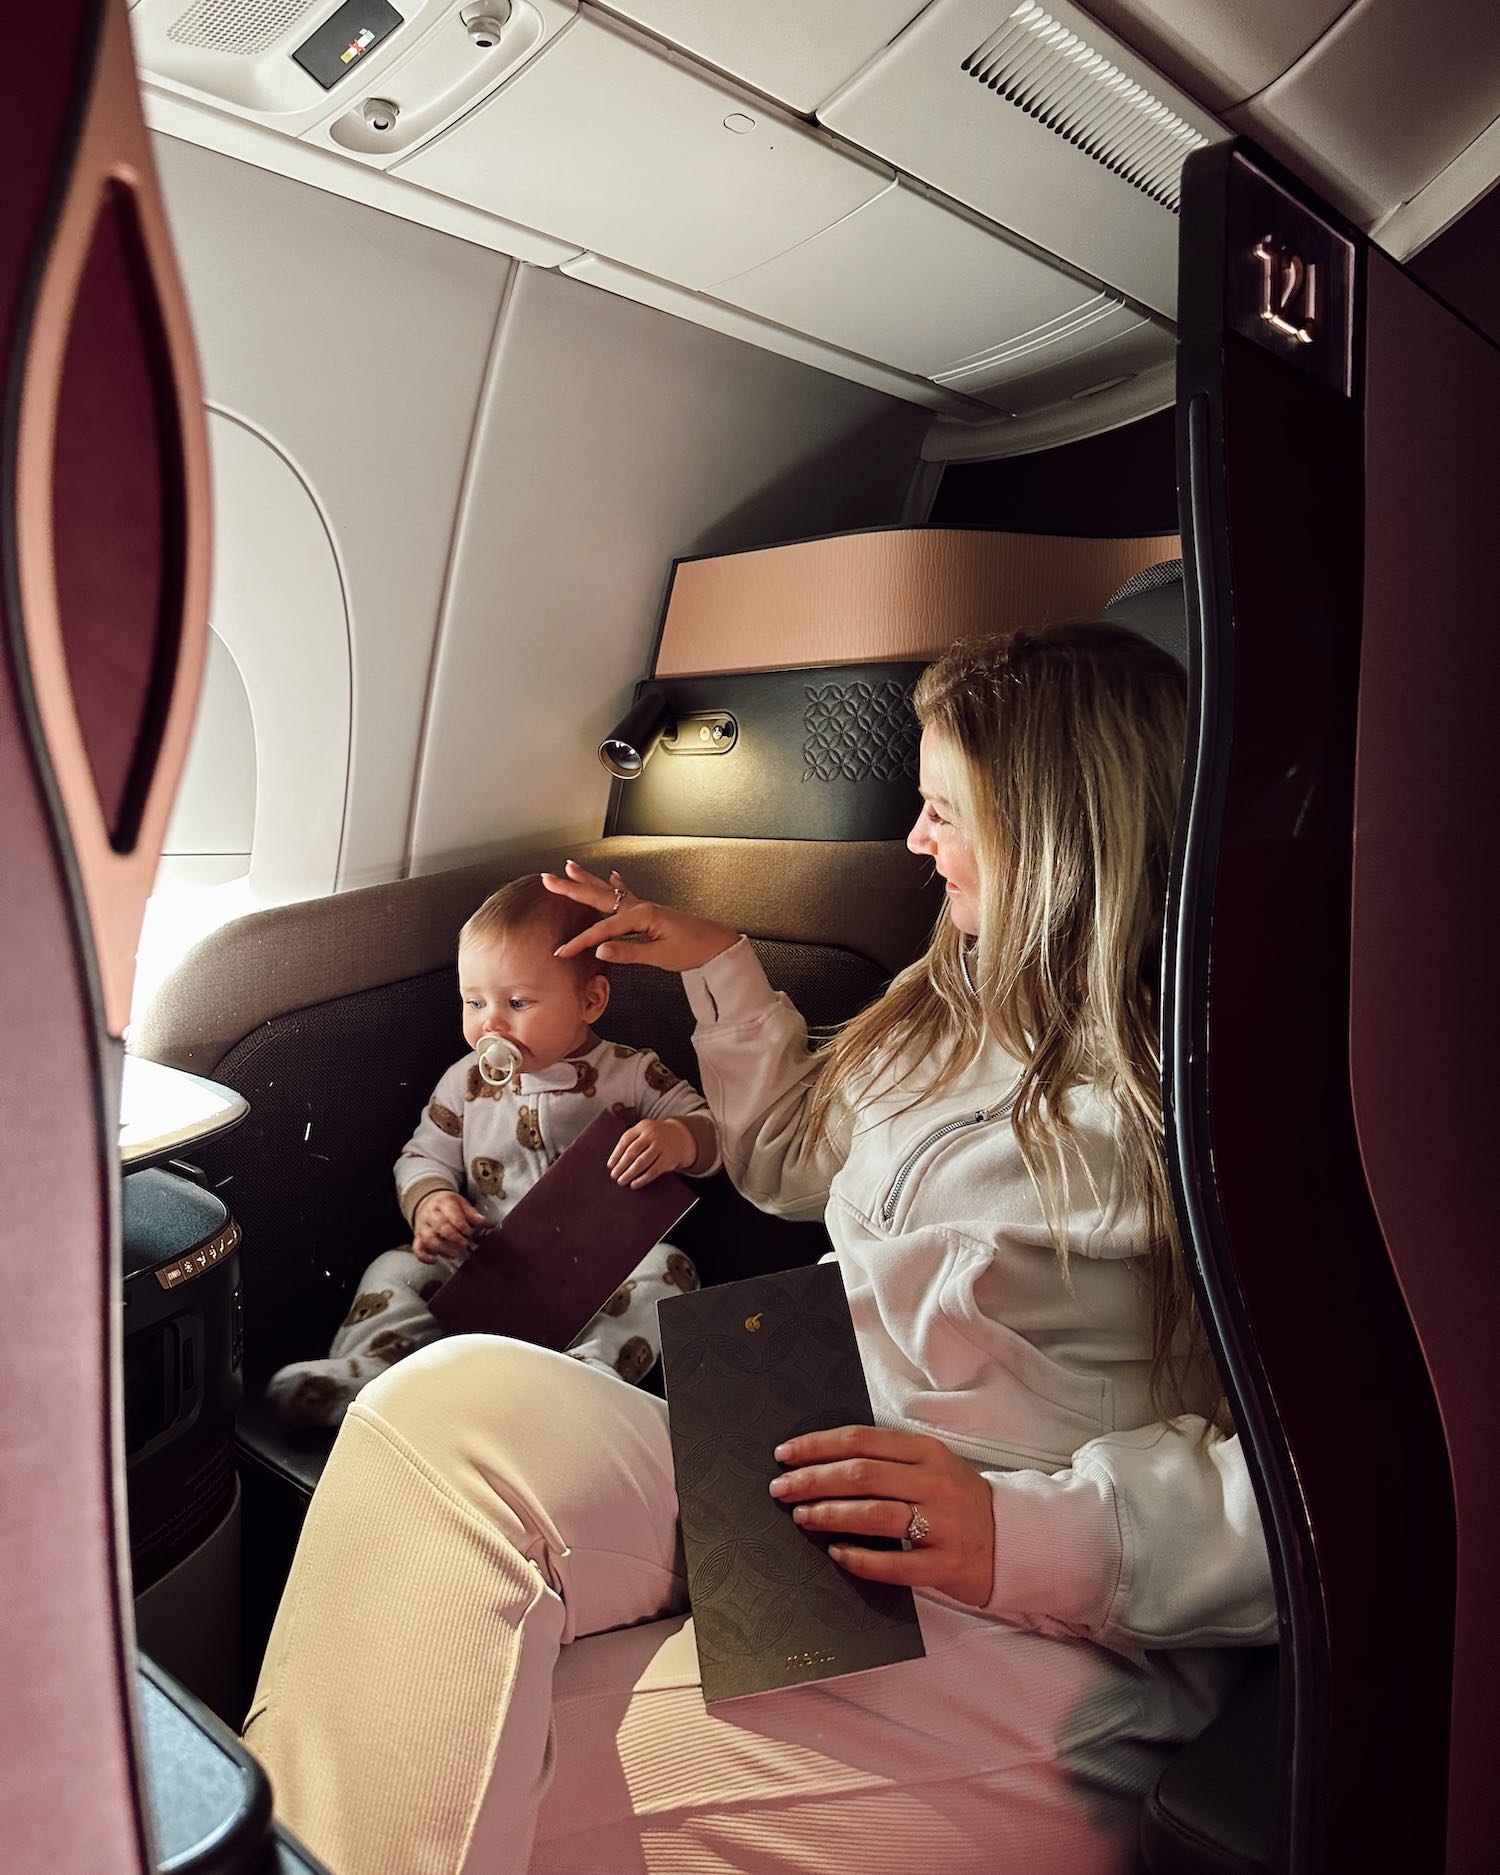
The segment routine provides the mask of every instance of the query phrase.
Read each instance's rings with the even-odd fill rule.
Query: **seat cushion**
[[[453,1054],[453,972],[449,970],[357,993],[268,1022],[227,1055],[217,1077],[246,1094],[251,1112],[241,1127],[203,1154],[209,1181],[232,1204],[243,1231],[248,1394],[238,1418],[237,1437],[246,1455],[275,1472],[303,1499],[310,1496],[331,1443],[327,1437],[287,1431],[260,1398],[265,1379],[278,1364],[322,1353],[348,1304],[356,1274],[379,1250],[404,1240],[405,1227],[394,1198],[391,1167],[426,1093]],[[750,1207],[722,1173],[698,1185],[699,1201],[671,1238],[694,1259],[703,1282],[718,1282],[815,1261],[829,1246],[822,1224],[777,1220]],[[773,983],[786,990],[814,1026],[836,1023],[881,992],[885,973],[868,959],[833,946],[757,941],[756,949]],[[668,972],[616,971],[611,1006],[600,1028],[614,1039],[651,1045],[674,1070],[693,1077],[692,1017],[679,983]]]
[[[1142,1853],[1149,1875],[1267,1875],[1274,1868],[1281,1817],[1282,1772],[1279,1717],[1279,1654],[1271,1649],[1217,1720],[1167,1766],[1147,1804],[1142,1823]]]
[[[455,983],[451,966],[415,979],[364,990],[269,1020],[233,1048],[215,1070],[217,1079],[245,1094],[251,1111],[240,1127],[199,1154],[207,1184],[229,1205],[241,1227],[248,1384],[253,1388],[282,1363],[323,1352],[347,1306],[359,1271],[379,1252],[410,1239],[396,1202],[391,1168],[431,1088],[457,1052]],[[821,1225],[787,1223],[756,1212],[719,1176],[702,1185],[700,1202],[673,1237],[710,1283],[813,1261],[828,1247]],[[871,960],[835,947],[758,940],[757,949],[774,984],[788,991],[813,1025],[835,1024],[880,992],[885,975]],[[599,1028],[611,1039],[654,1047],[672,1069],[692,1079],[696,1072],[688,1004],[674,975],[645,969],[616,972],[613,1001]]]

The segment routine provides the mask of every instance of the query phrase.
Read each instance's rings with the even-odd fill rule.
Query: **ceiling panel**
[[[1349,11],[1292,70],[1254,99],[1229,114],[1229,121],[1285,160],[1366,228],[1420,191],[1500,116],[1500,13],[1495,0],[1445,0],[1439,9],[1428,0],[1366,0]]]
[[[892,178],[888,171],[614,23],[581,15],[492,99],[392,171],[403,178],[680,284],[697,287],[744,270],[812,235],[880,192]]]
[[[1134,48],[1163,74],[1217,111],[1246,98],[1278,78],[1352,5],[1355,0],[1256,0],[1227,5],[1225,0],[1083,0],[1084,10]]]
[[[837,132],[1148,307],[1171,316],[1175,309],[1178,222],[1175,211],[1182,164],[1189,152],[1220,133],[1215,121],[1075,8],[1053,0],[1047,9],[1006,0],[935,0],[889,50],[819,110],[819,118]]]
[[[928,378],[956,369],[1032,331],[1064,321],[1105,296],[1000,238],[999,234],[939,205],[911,186],[897,183],[862,208],[800,246],[710,290],[716,296],[831,343]]]
[[[810,112],[894,37],[927,4],[927,0],[795,0],[608,0],[608,9],[634,21],[797,110]]]

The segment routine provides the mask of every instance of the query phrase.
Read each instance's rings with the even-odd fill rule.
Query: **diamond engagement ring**
[[[613,888],[613,901],[611,909],[611,915],[618,914],[627,888],[621,883]]]
[[[905,1533],[906,1540],[915,1545],[920,1544],[928,1535],[930,1526],[926,1517],[918,1507],[912,1505],[910,1520]]]

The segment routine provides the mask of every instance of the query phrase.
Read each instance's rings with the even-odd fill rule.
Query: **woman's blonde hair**
[[[926,953],[827,1044],[813,1099],[813,1126],[826,1129],[836,1103],[857,1102],[859,1088],[899,1056],[931,1066],[906,1081],[914,1100],[950,1085],[975,1062],[987,1033],[1022,1064],[1010,1113],[1020,1151],[1037,1190],[1067,1280],[1070,1171],[1089,1177],[1069,1114],[1068,1091],[1088,1083],[1113,1102],[1118,1113],[1124,1196],[1143,1217],[1152,1314],[1151,1394],[1164,1414],[1182,1410],[1184,1360],[1208,1360],[1181,1257],[1164,1160],[1157,988],[1164,904],[1185,735],[1185,680],[1176,662],[1139,636],[1106,623],[1079,623],[958,645],[923,672],[912,698],[917,719],[945,756],[954,813],[976,859],[981,907],[977,942],[941,915]]]

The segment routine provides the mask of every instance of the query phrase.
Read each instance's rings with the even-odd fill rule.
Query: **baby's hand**
[[[489,1228],[489,1220],[455,1190],[435,1190],[420,1199],[413,1216],[413,1253],[424,1263],[464,1256],[474,1238]]]
[[[639,1121],[628,1129],[611,1154],[608,1164],[616,1182],[638,1188],[647,1185],[665,1173],[692,1165],[697,1157],[697,1143],[690,1128],[678,1117]]]

